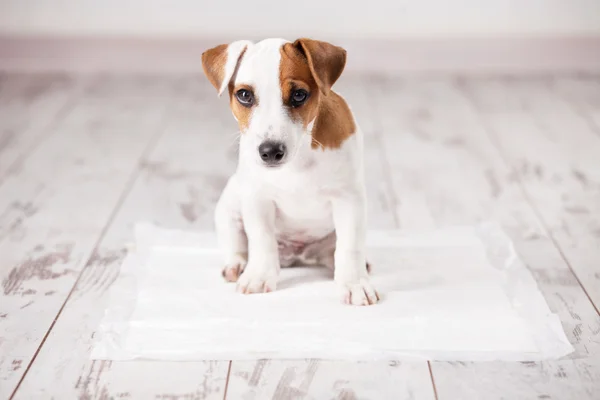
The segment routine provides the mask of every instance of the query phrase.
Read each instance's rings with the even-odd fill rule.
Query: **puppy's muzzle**
[[[286,154],[286,145],[282,142],[269,140],[261,143],[258,149],[259,154],[261,159],[266,165],[271,167],[276,166],[282,163],[285,158]]]

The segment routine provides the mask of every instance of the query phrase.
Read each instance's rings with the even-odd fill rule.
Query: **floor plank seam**
[[[432,368],[431,361],[427,361],[428,368],[431,381],[435,400],[439,400],[438,396],[438,392],[437,389],[433,372]]]
[[[223,396],[223,400],[226,400],[227,398],[227,394],[229,383],[232,365],[233,360],[230,360],[228,365],[228,369],[226,377],[224,392]]]

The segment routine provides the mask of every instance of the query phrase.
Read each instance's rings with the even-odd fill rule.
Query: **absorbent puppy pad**
[[[500,228],[492,224],[440,229],[428,232],[372,231],[367,234],[368,259],[373,267],[371,279],[383,298],[376,306],[360,307],[342,304],[330,271],[324,267],[298,267],[282,269],[276,291],[264,294],[243,295],[235,292],[235,284],[226,284],[221,276],[222,260],[214,233],[163,229],[149,223],[140,223],[135,226],[135,244],[122,263],[120,275],[113,286],[92,354],[93,359],[118,360],[146,359],[151,360],[220,360],[316,358],[354,360],[397,360],[408,359],[474,361],[495,360],[528,361],[559,358],[573,351],[557,316],[551,312],[530,273],[520,260],[509,239]]]

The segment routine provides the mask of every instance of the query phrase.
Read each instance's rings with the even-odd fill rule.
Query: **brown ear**
[[[253,43],[244,40],[234,42],[228,45],[225,44],[217,46],[206,51],[202,55],[202,64],[203,70],[208,79],[217,90],[219,95],[221,95],[230,82],[238,68],[240,60],[248,46]]]
[[[310,70],[316,82],[320,89],[324,94],[328,93],[330,89],[340,76],[345,66],[346,60],[346,51],[342,48],[329,43],[305,38],[302,38],[295,41],[293,45],[302,53],[304,54],[307,59]]]

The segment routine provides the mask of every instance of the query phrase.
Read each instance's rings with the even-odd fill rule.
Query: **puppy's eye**
[[[290,102],[293,107],[297,107],[300,106],[305,103],[309,96],[308,92],[302,89],[298,89],[298,90],[293,91],[291,95]]]
[[[246,89],[240,89],[235,94],[237,99],[243,106],[248,107],[252,106],[254,102],[254,96],[252,92]]]

